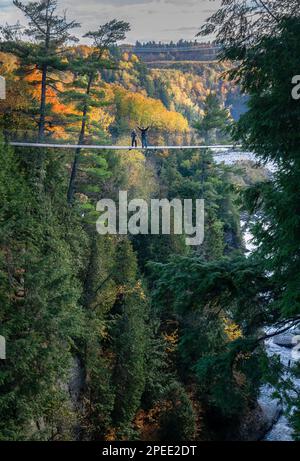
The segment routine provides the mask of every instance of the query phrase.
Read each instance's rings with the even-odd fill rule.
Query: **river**
[[[265,437],[264,440],[269,441],[293,441],[293,432],[288,420],[284,413],[285,408],[283,408],[280,417]],[[275,343],[273,339],[269,339],[266,343],[266,350],[269,356],[276,355],[280,357],[281,363],[285,366],[287,370],[289,369],[289,363],[292,367],[294,363],[292,349],[280,346]],[[278,413],[279,405],[278,401],[273,398],[271,394],[275,391],[269,386],[264,386],[261,390],[261,394],[259,399],[259,403],[265,413],[273,414]],[[294,386],[300,390],[300,380],[292,377]],[[287,372],[285,376],[288,377],[289,373]]]
[[[273,397],[274,389],[270,386],[262,386],[260,394],[259,403],[264,413],[269,419],[275,421],[271,428],[264,438],[265,441],[293,441],[293,431],[287,418],[284,413],[285,408],[281,405],[279,401]],[[271,338],[265,342],[266,351],[269,356],[278,355],[281,362],[286,368],[286,373],[285,377],[289,377],[289,366],[291,366],[295,363],[292,352],[294,350],[290,347],[283,347],[277,344],[275,338]],[[244,160],[256,161],[254,154],[247,152],[238,152],[234,151],[230,152],[229,151],[215,155],[215,160],[219,163],[223,162],[226,164],[231,165],[239,161]],[[249,230],[245,229],[245,223],[241,223],[244,233],[244,240],[248,256],[254,251],[255,247],[252,241],[252,236]],[[294,386],[300,391],[300,379],[292,378]],[[270,164],[265,167],[270,171],[274,173],[274,166]],[[269,331],[271,334],[274,330],[270,329]],[[292,336],[292,332],[288,335]],[[297,333],[299,335],[299,328]]]
[[[270,431],[266,435],[264,439],[266,441],[293,441],[293,431],[287,418],[284,413],[285,408],[281,406],[278,400],[273,398],[273,394],[275,389],[267,385],[262,387],[259,399],[259,403],[265,415],[267,415],[269,420],[274,420],[274,424]],[[266,352],[270,357],[275,355],[279,356],[280,361],[286,370],[285,377],[290,377],[289,369],[295,362],[292,347],[284,347],[276,344],[276,338],[271,338],[265,341]],[[255,245],[252,242],[252,237],[250,232],[246,230],[244,233],[244,239],[248,255],[255,249]],[[291,377],[294,385],[300,392],[300,379],[295,379],[295,377]],[[293,334],[292,330],[285,335],[286,338],[291,338]],[[271,328],[265,331],[270,334],[275,330]],[[299,330],[294,333],[295,335],[299,334]]]

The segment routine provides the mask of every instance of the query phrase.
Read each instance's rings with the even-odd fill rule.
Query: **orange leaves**
[[[47,103],[52,105],[52,113],[57,113],[58,115],[70,113],[70,108],[72,113],[72,108],[61,102],[59,97],[59,93],[55,89],[48,85],[46,92]],[[32,96],[39,102],[41,87],[41,73],[37,68],[29,74],[25,76],[24,80],[29,83],[35,84],[31,87]],[[62,83],[59,83],[56,85],[59,92],[62,92],[64,87]],[[62,133],[64,130],[57,128],[53,128],[53,132]],[[51,120],[51,117],[48,118]]]
[[[135,428],[139,431],[140,436],[141,440],[146,441],[151,441],[158,440],[158,434],[160,427],[160,419],[161,413],[165,410],[165,406],[166,406],[165,402],[160,402],[160,404],[155,405],[153,408],[147,411],[141,409],[137,414],[134,423]]]
[[[125,53],[119,65],[120,80],[121,84],[104,83],[101,79],[94,85],[94,90],[102,90],[104,94],[103,100],[113,104],[100,107],[91,107],[89,113],[89,120],[93,126],[99,126],[102,130],[107,132],[114,123],[118,126],[119,133],[123,133],[138,125],[150,125],[152,136],[157,136],[157,133],[164,134],[164,133],[184,135],[189,132],[188,122],[184,116],[174,110],[168,110],[160,100],[147,97],[146,90],[141,88],[139,84],[139,74],[135,64],[140,61],[135,55]],[[57,137],[66,138],[73,135],[79,127],[79,122],[75,121],[76,117],[69,118],[69,122],[62,120],[64,115],[81,116],[75,101],[66,102],[62,96],[66,89],[72,91],[72,83],[75,78],[70,71],[58,75],[62,79],[62,83],[55,82],[56,89],[52,84],[52,79],[48,81],[46,97],[47,104],[51,105],[51,112],[47,117],[47,128],[53,132]],[[30,94],[38,106],[41,95],[41,73],[36,67],[31,73],[22,77],[23,82],[30,87]],[[81,45],[68,50],[69,55],[86,58],[94,50],[90,47]],[[19,65],[13,56],[5,55],[5,67],[11,72]],[[188,91],[192,91],[194,83],[189,81],[187,87]],[[53,82],[59,79],[57,75],[47,75],[53,78]],[[182,74],[181,79],[181,85],[187,84]],[[63,127],[59,126],[62,122],[64,123]],[[80,92],[77,86],[76,91]]]

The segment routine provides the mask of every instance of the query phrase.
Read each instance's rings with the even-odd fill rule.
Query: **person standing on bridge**
[[[137,148],[137,133],[135,129],[133,129],[133,131],[131,133],[131,147],[134,148],[134,147]]]
[[[147,128],[142,128],[138,127],[138,128],[141,132],[142,146],[143,149],[147,149],[148,147],[148,142],[147,138],[148,130],[150,129],[149,125]]]

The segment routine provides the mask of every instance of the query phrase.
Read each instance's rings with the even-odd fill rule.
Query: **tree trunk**
[[[67,196],[67,201],[69,205],[72,205],[74,199],[75,187],[75,183],[77,175],[78,168],[81,151],[79,147],[75,152],[70,179],[68,191]],[[88,105],[89,104],[85,103],[82,114],[82,122],[81,129],[78,142],[78,146],[84,144],[85,138],[86,125],[87,119]],[[93,80],[93,75],[91,74],[89,78],[86,95],[89,96]]]
[[[47,76],[48,68],[47,64],[44,64],[42,70],[41,92],[40,99],[40,106],[38,128],[38,142],[42,142],[44,137],[45,132],[46,110],[46,98],[47,80]],[[38,183],[39,187],[42,187],[43,179],[43,170],[44,156],[43,149],[39,149],[37,152],[37,156],[35,164],[36,166],[36,174],[38,179]]]
[[[46,63],[43,67],[42,72],[41,92],[40,113],[39,123],[38,140],[40,141],[43,139],[45,131],[45,127],[46,107],[46,94],[47,70],[47,66]]]

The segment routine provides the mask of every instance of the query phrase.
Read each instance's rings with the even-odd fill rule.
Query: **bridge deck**
[[[88,145],[68,144],[46,143],[20,142],[9,142],[10,146],[23,147],[45,148],[68,149],[93,149],[100,150],[98,149],[107,150],[165,150],[163,149],[172,150],[195,149],[199,150],[208,149],[216,150],[231,149],[238,149],[242,147],[238,145],[197,145],[187,146],[183,145],[173,146],[150,146],[146,148],[138,147],[123,146],[113,145]]]

